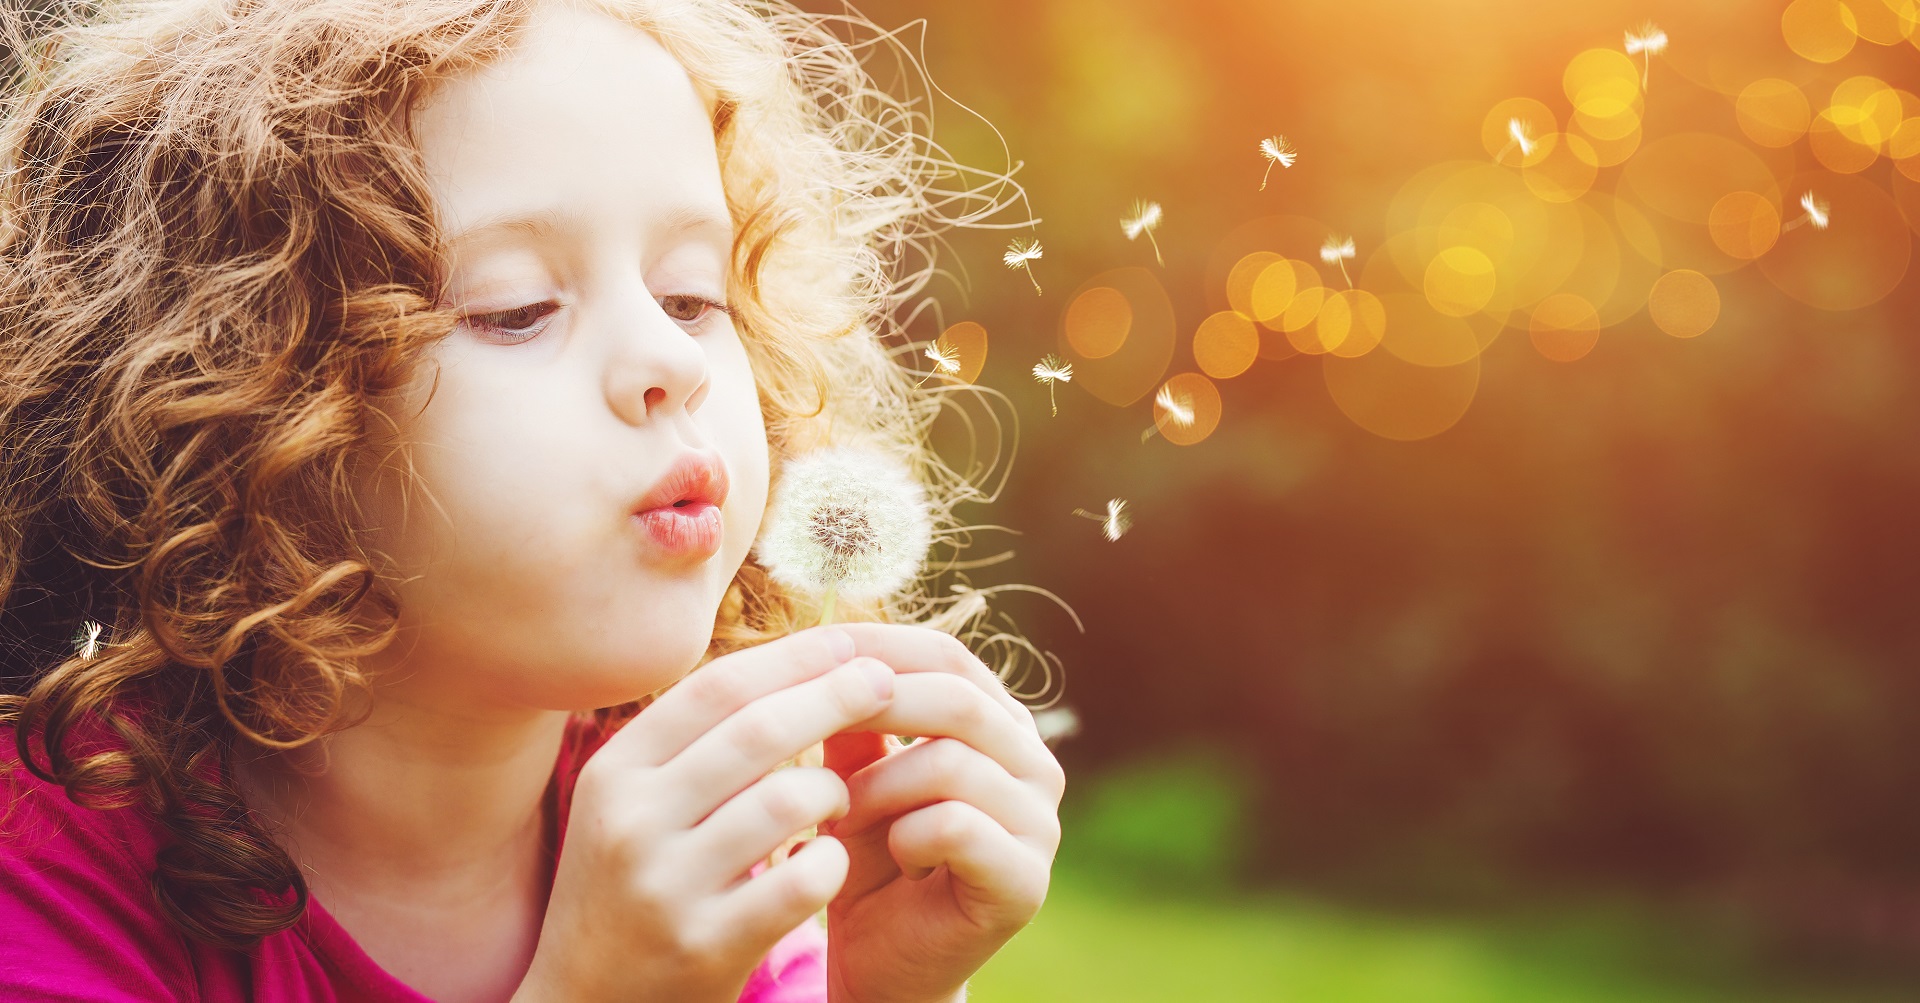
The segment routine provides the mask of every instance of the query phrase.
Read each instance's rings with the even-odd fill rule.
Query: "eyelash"
[[[507,332],[516,336],[505,339],[509,344],[519,344],[538,336],[545,328],[553,313],[559,309],[559,304],[549,300],[506,310],[466,315],[461,321],[471,326]],[[703,308],[701,315],[685,321],[674,318],[677,322],[688,325],[711,323],[715,316],[724,316],[731,320],[735,315],[735,309],[730,304],[698,294],[671,294],[661,298],[663,303],[676,300],[689,301]],[[506,327],[488,322],[500,318],[510,318],[529,311],[539,311],[537,319],[529,327]]]

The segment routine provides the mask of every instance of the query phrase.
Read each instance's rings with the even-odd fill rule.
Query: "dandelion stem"
[[[1023,269],[1029,276],[1037,295],[1042,295],[1042,290],[1032,272],[1030,267],[1023,264]]]
[[[837,594],[837,583],[828,587],[822,598],[820,616],[817,626],[824,626],[830,624],[835,610]]]
[[[1146,233],[1153,247],[1156,257],[1157,264],[1164,268],[1164,262],[1160,250],[1157,245],[1157,241],[1154,237],[1150,228]]]
[[[1151,425],[1142,433],[1140,441],[1144,444],[1150,440],[1159,430],[1157,421],[1155,424]]]
[[[1051,413],[1053,417],[1057,417],[1057,401],[1053,381],[1048,381]]]
[[[1269,160],[1267,169],[1263,174],[1263,178],[1259,190],[1264,191],[1268,184],[1270,177],[1271,171],[1276,161]]]
[[[1344,263],[1344,258],[1339,260],[1339,266],[1343,275],[1348,284],[1350,289],[1355,288],[1350,275]]]

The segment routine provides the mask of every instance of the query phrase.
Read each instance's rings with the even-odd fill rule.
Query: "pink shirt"
[[[431,1003],[428,998],[380,968],[314,898],[300,921],[245,952],[216,949],[188,939],[163,919],[147,885],[165,830],[137,807],[97,811],[74,804],[60,787],[44,783],[19,766],[11,727],[0,728],[0,856],[0,999],[8,1002],[83,1001],[90,1003],[154,1003],[165,1000],[276,1003]],[[740,1003],[822,1003],[825,999],[825,934],[811,921],[782,939],[747,980]],[[570,725],[545,801],[552,846],[561,845],[576,769],[605,738]]]

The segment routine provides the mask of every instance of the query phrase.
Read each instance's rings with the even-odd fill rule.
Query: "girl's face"
[[[754,379],[741,341],[725,311],[732,234],[707,106],[680,64],[647,32],[568,5],[546,4],[509,60],[436,88],[416,106],[413,125],[451,250],[447,303],[467,317],[433,352],[400,412],[430,501],[407,508],[386,478],[368,492],[380,517],[375,539],[399,565],[403,635],[383,657],[405,663],[404,684],[456,690],[481,706],[583,709],[627,701],[662,687],[693,667],[709,643],[719,602],[758,530],[767,495],[768,449]],[[703,462],[724,472],[716,479],[685,475]]]

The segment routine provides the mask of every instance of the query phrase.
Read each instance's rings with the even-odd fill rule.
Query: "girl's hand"
[[[879,659],[855,657],[855,646],[842,627],[813,629],[713,660],[641,712],[584,763],[576,782],[565,839],[535,956],[515,1001],[663,1000],[732,1003],[755,967],[778,940],[827,904],[848,875],[848,853],[833,837],[816,838],[784,862],[749,878],[750,869],[798,831],[840,816],[848,808],[848,791],[839,776],[823,768],[774,768],[812,746],[883,711],[891,700],[894,672]]]
[[[1032,716],[960,641],[929,628],[871,624],[843,624],[862,654],[884,661],[896,671],[893,702],[860,728],[924,738],[906,749],[876,759],[859,734],[832,738],[826,745],[828,767],[850,777],[851,809],[824,829],[842,841],[852,860],[845,886],[829,906],[829,999],[835,1003],[924,1003],[951,1000],[979,967],[1035,916],[1043,901],[1060,835],[1057,811],[1065,784],[1063,771],[1035,729]]]

